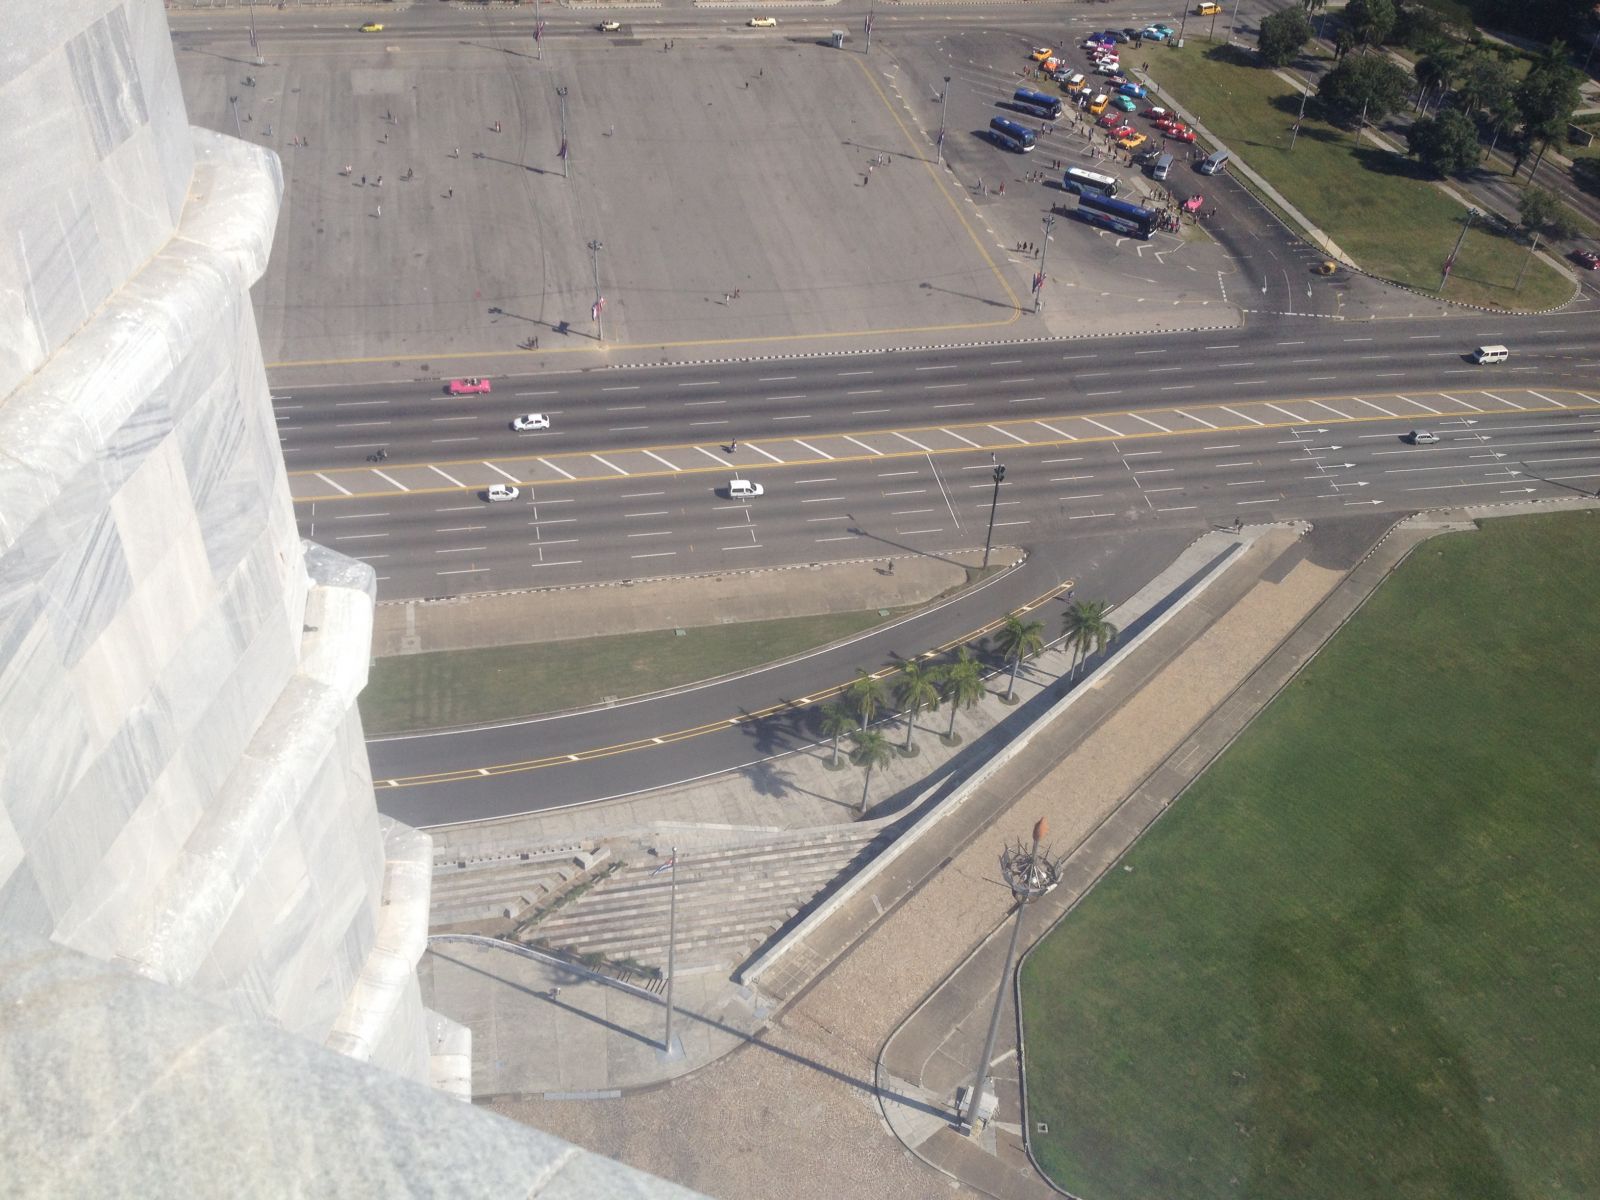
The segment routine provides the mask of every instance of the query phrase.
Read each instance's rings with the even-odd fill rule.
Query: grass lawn
[[[1351,133],[1307,116],[1293,151],[1289,151],[1290,129],[1300,108],[1300,93],[1275,74],[1262,68],[1235,64],[1228,48],[1193,42],[1184,48],[1151,51],[1149,72],[1162,91],[1170,93],[1369,272],[1432,293],[1464,220],[1464,209],[1428,181],[1414,160],[1378,148],[1367,138],[1355,147]],[[1511,309],[1544,309],[1569,299],[1571,282],[1538,259],[1528,267],[1520,292],[1513,289],[1527,250],[1520,241],[1473,225],[1462,247],[1443,297],[1460,302]]]
[[[1057,1183],[1088,1199],[1439,1200],[1600,1196],[1600,769],[1600,514],[1490,520],[1480,532],[1442,536],[1419,548],[1324,651],[1129,854],[1027,960],[1023,977],[1030,1120],[1049,1123],[1032,1145]]]
[[[681,638],[671,630],[545,643],[389,657],[376,660],[359,702],[366,733],[374,735],[512,719],[599,703],[608,698],[635,695],[757,667],[857,633],[894,618],[872,611],[689,628]]]

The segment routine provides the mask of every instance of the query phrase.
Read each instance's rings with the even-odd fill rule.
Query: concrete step
[[[679,922],[692,924],[704,920],[716,921],[719,915],[752,908],[762,910],[807,901],[835,878],[837,872],[819,872],[813,876],[781,881],[750,881],[741,885],[695,893],[680,889],[676,905]],[[578,925],[622,923],[665,926],[669,918],[671,904],[669,896],[639,897],[631,892],[610,896],[588,894],[541,921],[540,928],[557,929]]]

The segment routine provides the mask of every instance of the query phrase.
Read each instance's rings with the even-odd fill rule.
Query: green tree
[[[1452,48],[1445,48],[1421,59],[1415,64],[1414,72],[1421,89],[1419,105],[1426,109],[1425,97],[1431,92],[1437,92],[1441,101],[1463,69],[1463,61],[1460,54]]]
[[[938,669],[924,666],[911,660],[902,667],[896,682],[896,697],[906,717],[906,737],[901,751],[909,753],[917,715],[923,710],[936,711],[940,701]]]
[[[971,709],[986,695],[981,666],[968,647],[962,645],[955,660],[945,665],[941,673],[940,680],[944,698],[950,704],[950,724],[944,739],[948,744],[954,744],[956,740],[954,726],[958,710],[962,708]]]
[[[1465,114],[1453,109],[1446,109],[1434,117],[1422,117],[1413,122],[1407,131],[1408,150],[1428,169],[1441,176],[1460,174],[1477,165],[1481,156],[1476,126]]]
[[[1269,15],[1261,21],[1258,42],[1260,57],[1269,67],[1280,67],[1292,62],[1312,35],[1311,22],[1302,9],[1287,8]]]
[[[1119,628],[1108,619],[1109,603],[1101,601],[1081,602],[1074,603],[1064,616],[1064,631],[1066,643],[1073,653],[1073,674],[1076,675],[1080,665],[1090,654],[1102,652],[1119,634]]]
[[[1350,0],[1344,11],[1344,20],[1361,46],[1379,46],[1389,37],[1395,26],[1397,15],[1393,0]]]
[[[887,765],[892,759],[894,752],[884,735],[875,730],[860,729],[851,734],[855,745],[850,757],[853,764],[864,769],[865,777],[859,811],[863,814],[867,811],[871,779],[874,769]]]
[[[852,731],[856,726],[855,715],[845,704],[834,702],[823,706],[820,716],[820,724],[823,735],[832,739],[832,767],[837,768],[840,764],[840,740],[843,735]]]
[[[1529,181],[1533,179],[1550,143],[1564,135],[1573,112],[1581,101],[1580,85],[1581,75],[1564,61],[1564,50],[1562,59],[1554,62],[1543,60],[1530,71],[1516,90],[1516,102],[1523,119],[1523,128],[1527,138],[1540,144],[1539,156],[1529,174]]]
[[[846,693],[847,699],[859,718],[859,728],[865,730],[877,713],[887,704],[887,693],[883,680],[866,671],[858,669],[857,677],[849,686]]]
[[[1033,657],[1043,649],[1043,623],[1039,621],[1023,621],[1014,614],[1008,614],[996,636],[998,645],[1004,657],[1011,662],[1010,678],[1005,698],[1009,701],[1014,699],[1014,689],[1021,661]]]
[[[1509,66],[1493,55],[1480,50],[1472,54],[1464,63],[1458,79],[1454,101],[1456,106],[1470,115],[1481,111],[1490,112],[1498,106],[1503,107],[1514,96],[1515,81]]]
[[[1357,45],[1355,35],[1346,27],[1341,24],[1334,37],[1335,59],[1342,62],[1346,56]]]
[[[1573,217],[1556,195],[1544,189],[1529,187],[1524,190],[1519,202],[1519,212],[1522,226],[1530,232],[1537,232],[1545,237],[1558,239],[1573,236],[1577,231],[1577,225]]]
[[[1317,94],[1334,118],[1346,124],[1353,124],[1364,112],[1366,122],[1377,122],[1400,106],[1409,92],[1410,75],[1400,67],[1383,56],[1362,55],[1346,58],[1319,80]]]

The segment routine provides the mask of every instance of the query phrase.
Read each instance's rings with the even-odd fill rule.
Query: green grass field
[[[1227,48],[1194,41],[1182,49],[1160,49],[1149,52],[1150,74],[1162,91],[1170,93],[1369,272],[1433,294],[1461,227],[1465,209],[1432,184],[1415,161],[1379,148],[1368,139],[1355,146],[1352,132],[1306,117],[1292,152],[1288,147],[1301,93],[1269,70],[1232,62]],[[1573,294],[1570,281],[1538,259],[1530,263],[1520,291],[1514,287],[1527,250],[1517,238],[1491,233],[1475,223],[1465,239],[1443,296],[1460,302],[1510,309],[1539,310],[1564,302]]]
[[[682,637],[668,631],[392,657],[376,660],[359,702],[366,733],[374,735],[512,719],[600,703],[610,696],[624,697],[681,685],[772,662],[852,635],[894,618],[872,611],[689,628]]]
[[[1478,532],[1443,536],[1420,547],[1329,646],[1190,790],[1027,961],[1023,976],[1030,1120],[1049,1123],[1032,1145],[1053,1179],[1085,1200],[1392,1200],[1600,1196],[1600,640],[1600,513],[1494,520]]]

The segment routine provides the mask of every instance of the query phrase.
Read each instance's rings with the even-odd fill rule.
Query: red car
[[[1577,264],[1591,270],[1600,270],[1600,254],[1587,250],[1578,250],[1573,252],[1572,257]]]
[[[1131,125],[1123,124],[1113,130],[1113,137],[1120,139],[1130,137],[1137,132]]]
[[[1155,121],[1170,120],[1172,115],[1169,111],[1162,107],[1149,107],[1141,115],[1146,118]]]
[[[1155,120],[1155,127],[1163,132],[1170,133],[1183,130],[1187,128],[1185,124],[1169,114]]]
[[[452,379],[448,385],[448,390],[451,395],[490,393],[492,389],[490,381],[476,377],[461,379]]]
[[[1097,125],[1110,129],[1120,125],[1124,119],[1124,114],[1116,110],[1109,110],[1097,119]]]
[[[1193,131],[1183,127],[1166,130],[1166,137],[1186,143],[1192,143],[1196,141],[1196,136]]]

